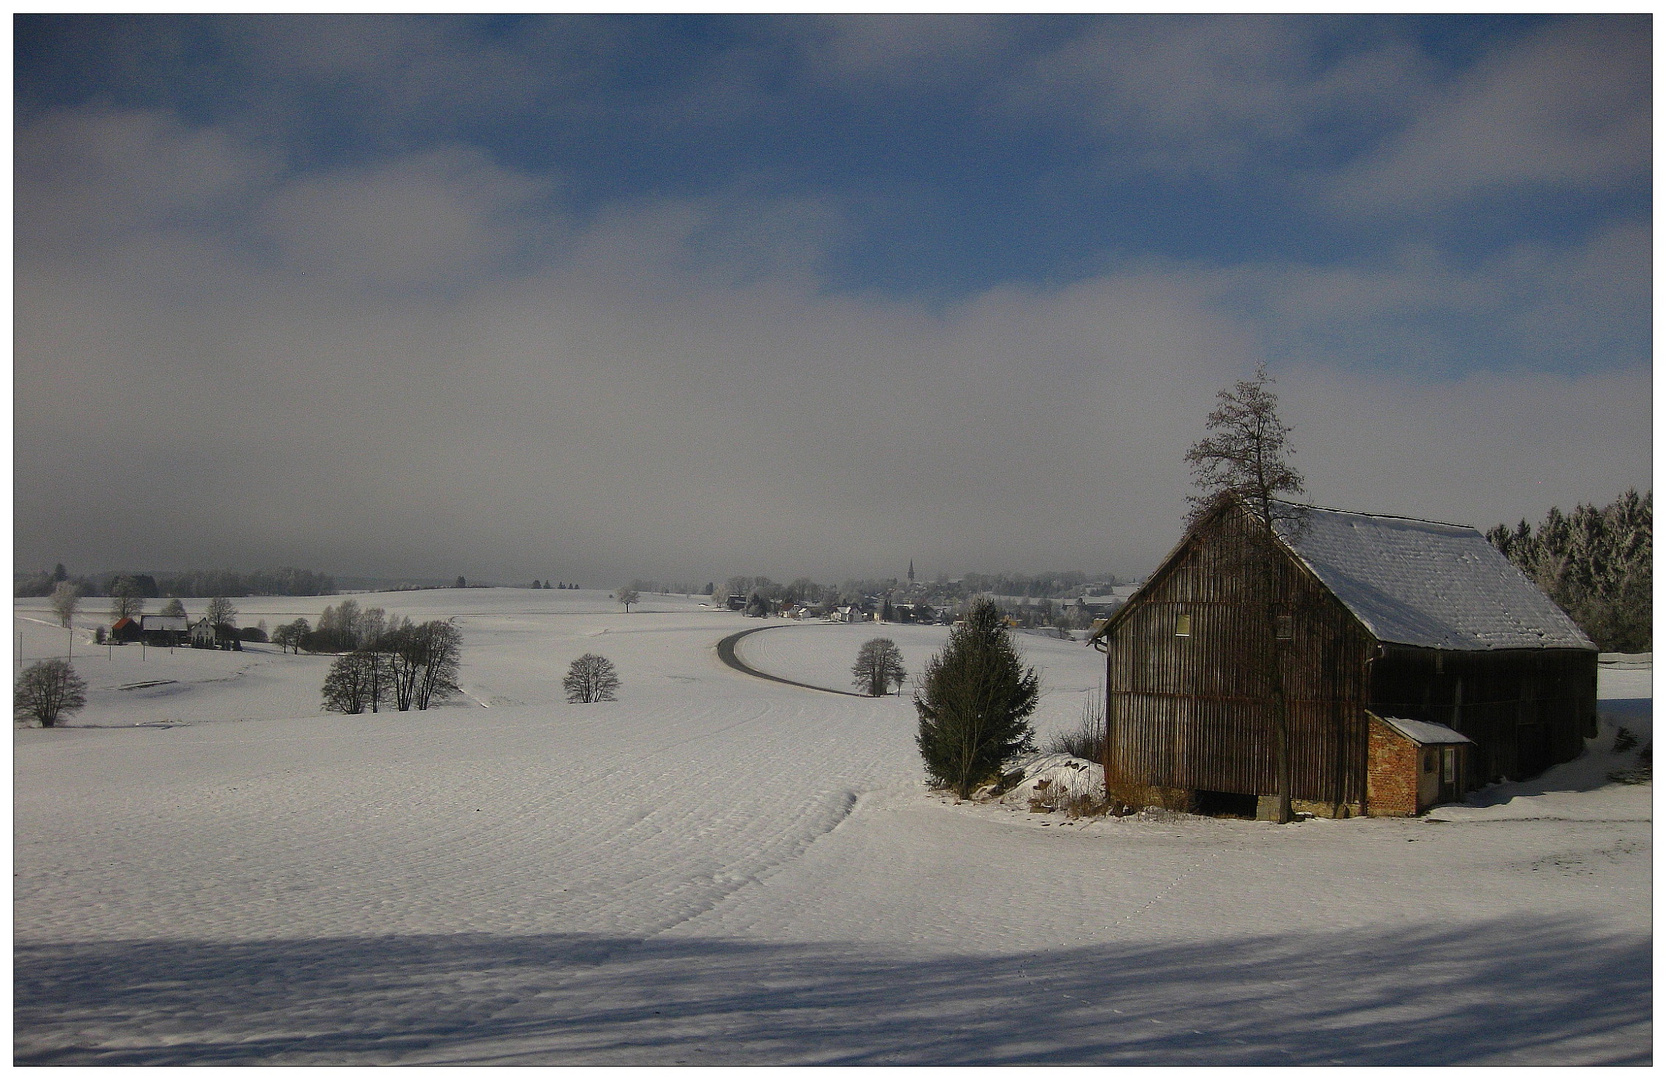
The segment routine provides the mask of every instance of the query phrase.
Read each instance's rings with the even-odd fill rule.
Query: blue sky
[[[1078,566],[1137,574],[1173,542],[1187,488],[1182,457],[1218,389],[1265,360],[1278,379],[1311,495],[1321,503],[1489,523],[1651,486],[1652,24],[1649,18],[848,17],[264,18],[16,18],[17,390],[62,402],[17,420],[16,561],[115,563],[321,561],[337,571],[532,576],[880,573],[910,559],[945,570]],[[57,506],[64,485],[140,514],[171,496],[196,549],[143,550],[89,537],[91,510]],[[96,434],[69,463],[31,448],[47,431],[98,425],[97,407],[137,399],[154,411],[139,456],[110,475]],[[209,477],[170,470],[194,431],[246,447]],[[426,516],[410,506],[441,458],[469,490]],[[408,451],[331,455],[313,444],[346,426]],[[346,491],[325,493],[270,463],[286,453],[329,466]],[[760,499],[783,520],[773,531],[734,527]],[[337,500],[374,524],[326,524]],[[693,417],[743,416],[716,435]]]

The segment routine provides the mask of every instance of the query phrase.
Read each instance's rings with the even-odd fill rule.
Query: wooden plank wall
[[[1372,668],[1371,707],[1377,713],[1445,724],[1477,741],[1478,751],[1470,755],[1470,783],[1477,786],[1503,778],[1522,779],[1580,754],[1585,736],[1595,734],[1597,653],[1586,650],[1509,650],[1463,653],[1390,646]]]
[[[1254,656],[1269,646],[1270,629],[1249,600],[1242,521],[1229,514],[1201,533],[1163,575],[1144,590],[1108,640],[1109,768],[1151,786],[1269,795],[1276,789],[1274,714]],[[1292,561],[1281,566],[1281,595],[1288,596],[1294,639],[1281,648],[1283,677],[1291,713],[1293,737],[1293,798],[1328,803],[1362,803],[1365,792],[1367,659],[1375,645],[1341,604]],[[1176,637],[1176,619],[1182,612],[1191,616],[1191,636]]]

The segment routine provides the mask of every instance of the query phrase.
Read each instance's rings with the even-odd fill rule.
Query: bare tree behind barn
[[[1191,498],[1194,524],[1228,498],[1237,504],[1244,527],[1225,553],[1239,564],[1231,570],[1241,588],[1237,600],[1247,615],[1262,624],[1262,631],[1237,636],[1241,668],[1255,682],[1255,694],[1270,703],[1276,741],[1276,822],[1292,821],[1291,794],[1292,730],[1281,656],[1291,639],[1284,626],[1294,615],[1295,593],[1290,589],[1276,535],[1279,529],[1300,531],[1306,509],[1282,498],[1303,493],[1304,479],[1289,462],[1288,428],[1280,420],[1270,378],[1264,366],[1258,366],[1255,378],[1218,393],[1219,404],[1206,421],[1207,436],[1192,446],[1186,456],[1202,494]]]

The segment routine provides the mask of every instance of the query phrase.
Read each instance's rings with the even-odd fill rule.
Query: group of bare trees
[[[355,633],[356,645],[333,662],[322,687],[324,710],[352,714],[378,712],[384,703],[398,711],[423,710],[457,692],[462,634],[452,620],[433,620],[416,625],[402,617],[391,622],[383,621],[373,634],[362,626]],[[331,621],[339,628],[338,616]]]
[[[323,653],[351,652],[374,642],[388,631],[398,627],[398,622],[389,620],[384,609],[377,607],[361,609],[356,601],[347,598],[338,605],[326,606],[315,628],[303,617],[281,625],[271,632],[270,641],[280,645],[280,651]]]

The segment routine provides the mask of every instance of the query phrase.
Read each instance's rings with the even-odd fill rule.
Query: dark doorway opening
[[[1204,790],[1198,790],[1195,794],[1194,808],[1198,814],[1209,816],[1255,819],[1257,813],[1258,795]]]

